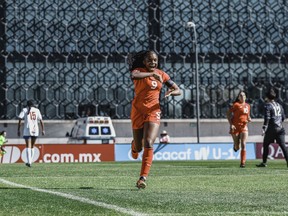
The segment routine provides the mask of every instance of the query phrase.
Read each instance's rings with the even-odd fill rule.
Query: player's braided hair
[[[134,54],[129,54],[128,57],[129,70],[132,71],[136,68],[142,68],[146,66],[143,63],[144,58],[151,53],[156,53],[153,51],[141,51]]]

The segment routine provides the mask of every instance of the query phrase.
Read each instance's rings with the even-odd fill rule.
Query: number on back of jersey
[[[273,106],[275,116],[281,116],[281,108],[279,104],[277,103],[272,103],[272,108]]]

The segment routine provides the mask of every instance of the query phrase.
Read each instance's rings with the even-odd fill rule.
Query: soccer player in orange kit
[[[164,83],[168,88],[165,94],[165,98],[171,96],[181,95],[181,92],[179,88],[170,78],[168,74],[161,70],[157,69],[158,63],[158,57],[156,53],[152,51],[147,51],[138,53],[132,57],[130,64],[131,78],[133,80],[135,95],[132,103],[131,116],[133,135],[133,140],[131,144],[131,153],[133,158],[137,160],[139,152],[141,152],[143,147],[144,147],[140,177],[136,184],[136,188],[145,188],[146,184],[145,182],[149,173],[153,158],[153,145],[157,136],[159,131],[161,114],[159,97],[162,86]]]
[[[233,148],[236,153],[240,148],[240,144],[241,144],[241,148],[240,159],[241,160],[240,167],[243,168],[245,167],[246,159],[246,141],[248,137],[248,125],[247,127],[248,122],[251,122],[250,111],[250,106],[246,101],[246,94],[244,91],[240,91],[236,99],[233,104],[227,112],[227,118],[230,125],[230,133],[232,137],[234,142],[234,146]]]

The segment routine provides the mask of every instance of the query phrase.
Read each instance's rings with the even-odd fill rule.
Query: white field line
[[[134,211],[130,209],[123,208],[118,206],[109,204],[102,202],[91,200],[90,199],[65,193],[52,191],[38,188],[34,187],[27,186],[19,184],[9,181],[0,178],[0,182],[1,182],[4,184],[9,185],[15,187],[24,188],[29,189],[34,191],[46,193],[62,197],[73,200],[79,201],[83,203],[89,204],[100,207],[113,210],[119,212],[129,215],[136,216],[146,216],[146,214]]]
[[[282,212],[278,212],[264,211],[249,212],[251,211],[247,212],[223,212],[225,213],[221,212],[213,212],[213,216],[220,215],[220,216],[223,215],[245,215],[243,214],[248,215],[270,215],[268,216],[275,215],[287,215],[287,212],[286,211]],[[212,215],[209,213],[196,213],[199,215]]]

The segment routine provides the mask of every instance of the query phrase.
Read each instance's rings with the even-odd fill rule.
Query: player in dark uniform
[[[286,160],[287,166],[288,168],[288,155],[287,150],[285,146],[285,130],[283,126],[283,122],[285,118],[284,111],[283,107],[278,103],[273,100],[276,98],[276,93],[274,89],[272,87],[266,94],[266,102],[267,102],[264,107],[264,124],[262,128],[264,137],[263,144],[263,150],[262,163],[261,163],[255,166],[260,167],[266,167],[267,165],[267,160],[269,148],[269,145],[275,141],[276,139],[276,143],[279,144],[280,148],[281,148],[283,153]]]

